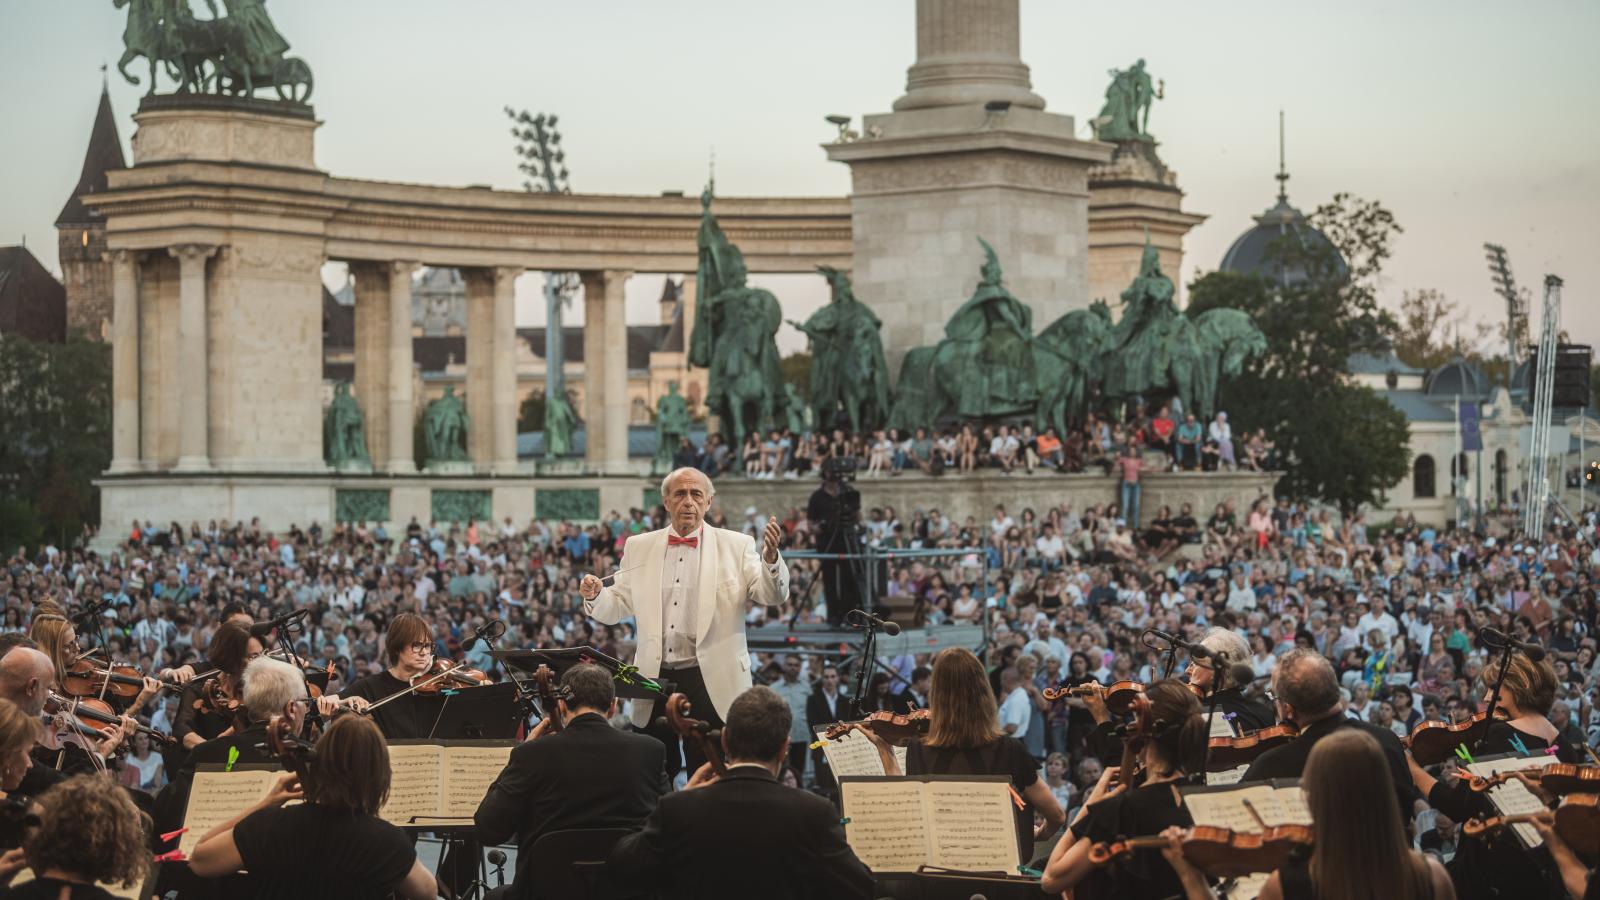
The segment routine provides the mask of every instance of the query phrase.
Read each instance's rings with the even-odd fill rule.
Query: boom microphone
[[[470,635],[463,639],[460,645],[461,651],[466,651],[481,639],[487,642],[491,642],[504,634],[506,626],[503,620],[493,619],[481,626],[474,628]]]
[[[1545,648],[1538,643],[1519,640],[1504,632],[1490,627],[1479,628],[1478,635],[1485,645],[1493,649],[1501,649],[1508,647],[1521,651],[1530,661],[1537,662],[1543,660],[1546,654]]]
[[[898,624],[890,620],[884,619],[860,609],[853,609],[847,614],[847,618],[854,616],[862,620],[862,624],[881,629],[883,633],[891,637],[899,635],[901,630]]]
[[[1148,638],[1156,638],[1166,642],[1172,646],[1182,649],[1193,659],[1202,659],[1216,661],[1215,653],[1198,643],[1188,641],[1176,635],[1154,629],[1146,629],[1143,634],[1146,639],[1146,645],[1149,646]]]
[[[251,626],[249,630],[251,635],[258,638],[264,638],[274,631],[279,629],[294,630],[293,626],[297,626],[299,622],[309,618],[310,614],[310,609],[300,609],[266,622],[257,623]]]

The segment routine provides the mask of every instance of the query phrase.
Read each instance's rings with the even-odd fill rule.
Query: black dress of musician
[[[1151,708],[1152,733],[1131,735],[1122,761],[1137,770],[1129,773],[1121,766],[1107,768],[1069,828],[1052,853],[1040,886],[1047,892],[1074,891],[1074,897],[1084,900],[1115,898],[1158,900],[1183,893],[1178,873],[1157,854],[1136,853],[1099,868],[1088,859],[1091,845],[1126,837],[1157,834],[1169,827],[1193,825],[1177,789],[1187,777],[1203,770],[1207,728],[1194,692],[1176,679],[1163,679],[1145,689]]]
[[[1468,748],[1475,758],[1528,753],[1567,763],[1580,763],[1580,750],[1566,743],[1547,717],[1557,691],[1557,677],[1549,661],[1534,662],[1519,652],[1512,656],[1496,709],[1506,719],[1492,723],[1480,745]],[[1524,849],[1515,837],[1502,834],[1491,840],[1464,836],[1448,868],[1461,898],[1561,897],[1564,893],[1545,848]],[[1407,753],[1406,757],[1415,785],[1426,797],[1430,805],[1458,823],[1498,814],[1486,792],[1472,792],[1464,777],[1451,784],[1437,779]],[[1491,702],[1492,685],[1485,688],[1483,703]],[[1486,680],[1497,670],[1492,664],[1484,671]]]
[[[369,713],[386,739],[392,740],[428,738],[432,736],[438,713],[438,704],[422,700],[414,693],[401,695],[411,686],[412,679],[427,673],[434,662],[435,642],[430,625],[417,614],[405,613],[397,616],[390,624],[385,637],[385,655],[390,665],[384,670],[355,680],[341,693],[341,699],[358,698],[365,703],[351,704],[357,711],[386,699],[395,698]]]

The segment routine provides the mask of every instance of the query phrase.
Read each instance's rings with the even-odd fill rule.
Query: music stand
[[[632,667],[591,647],[564,648],[509,650],[492,650],[489,655],[506,667],[509,675],[520,684],[520,679],[530,678],[540,665],[548,666],[558,677],[574,666],[584,663],[593,663],[610,671],[616,683],[616,695],[620,698],[643,700],[663,699],[670,695],[673,686],[670,682],[645,676]]]
[[[495,740],[515,739],[517,730],[523,720],[522,711],[517,702],[517,685],[510,683],[496,684],[442,691],[439,697],[439,707],[428,739],[454,739]]]

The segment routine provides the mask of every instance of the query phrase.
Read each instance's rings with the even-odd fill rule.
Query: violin
[[[714,772],[720,777],[726,774],[727,769],[721,753],[720,732],[712,729],[709,723],[691,717],[692,707],[685,694],[675,693],[668,697],[665,706],[665,718],[667,723],[683,740],[695,743],[703,756],[712,764]]]
[[[109,669],[97,667],[90,659],[80,657],[68,668],[63,686],[64,693],[76,697],[97,697],[110,694],[126,700],[134,699],[143,689],[144,681],[142,673],[135,667],[123,665],[113,665]]]
[[[1144,694],[1145,686],[1141,683],[1134,681],[1120,681],[1102,689],[1098,684],[1085,684],[1074,687],[1045,688],[1040,692],[1047,701],[1054,702],[1064,697],[1070,696],[1083,697],[1102,690],[1108,712],[1120,716],[1126,714],[1135,698]]]
[[[113,727],[122,723],[122,717],[116,714],[107,703],[93,698],[64,697],[52,691],[47,695],[47,708],[52,705],[56,708],[52,711],[70,714],[80,720],[99,723],[101,727]],[[174,740],[170,735],[139,723],[134,731],[147,735],[151,740],[160,744],[169,744]]]
[[[1515,779],[1519,773],[1539,783],[1541,788],[1548,793],[1556,795],[1600,793],[1600,766],[1553,763],[1540,768],[1501,772],[1490,777],[1470,776],[1468,780],[1469,789],[1481,792]]]
[[[1117,729],[1123,738],[1123,752],[1117,781],[1129,787],[1139,786],[1145,778],[1142,769],[1143,752],[1160,723],[1153,719],[1153,709],[1149,698],[1141,693],[1132,700],[1130,707],[1131,720]]]
[[[1207,771],[1221,771],[1252,763],[1261,753],[1289,742],[1299,735],[1298,729],[1292,724],[1285,723],[1249,732],[1237,737],[1213,737],[1208,740]]]
[[[825,740],[836,740],[845,735],[854,727],[859,726],[869,729],[878,737],[892,746],[906,746],[911,740],[926,737],[931,724],[931,712],[926,709],[918,709],[906,714],[896,714],[886,711],[873,712],[860,722],[843,722],[832,725],[822,734]]]
[[[197,711],[223,717],[229,720],[231,728],[237,733],[249,728],[248,718],[241,700],[230,697],[223,688],[220,677],[212,677],[203,683],[193,706]]]
[[[1212,879],[1237,877],[1259,872],[1272,872],[1284,866],[1295,852],[1309,848],[1313,841],[1313,829],[1303,825],[1285,825],[1264,828],[1261,832],[1243,832],[1211,826],[1194,826],[1182,843],[1185,859]],[[1091,863],[1100,867],[1140,849],[1162,849],[1168,844],[1163,836],[1147,836],[1093,844],[1087,853]]]
[[[1457,747],[1478,742],[1487,732],[1494,720],[1486,713],[1476,713],[1467,721],[1453,724],[1433,721],[1423,721],[1414,728],[1406,743],[1418,764],[1425,766],[1437,764],[1451,758]]]
[[[463,687],[474,687],[492,683],[485,672],[458,665],[447,659],[436,659],[430,668],[423,673],[412,678],[412,690],[416,693],[433,693]]]
[[[570,701],[570,690],[557,682],[555,674],[547,665],[542,664],[535,670],[534,678],[540,709],[549,724],[547,733],[558,733],[564,728],[557,703],[559,699]]]
[[[1592,856],[1600,851],[1600,794],[1571,794],[1554,811],[1554,831],[1578,853]],[[1483,837],[1511,825],[1530,822],[1544,813],[1533,813],[1470,820],[1461,826],[1463,834],[1474,837]]]

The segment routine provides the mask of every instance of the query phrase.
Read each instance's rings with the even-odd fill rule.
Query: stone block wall
[[[58,253],[66,299],[68,330],[77,329],[90,339],[109,340],[112,315],[111,265],[107,259],[106,232],[103,224],[86,225],[66,225],[58,229]]]

